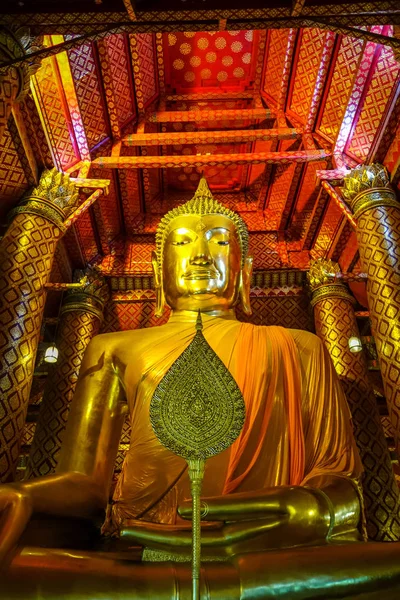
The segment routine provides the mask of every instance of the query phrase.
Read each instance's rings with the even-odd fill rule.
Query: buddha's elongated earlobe
[[[252,274],[253,264],[253,257],[247,257],[244,265],[242,269],[240,274],[239,295],[243,310],[245,314],[249,315],[253,314],[252,313],[250,302],[250,291]]]
[[[156,299],[155,316],[160,317],[163,315],[165,306],[165,300],[163,288],[161,268],[158,262],[156,253],[153,250],[152,255],[152,263],[154,282],[156,295]]]

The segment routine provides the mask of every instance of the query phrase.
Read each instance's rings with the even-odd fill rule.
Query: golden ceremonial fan
[[[192,600],[200,600],[201,533],[200,516],[200,495],[206,460],[228,448],[236,439],[241,431],[245,420],[245,405],[241,392],[229,371],[207,342],[202,332],[202,322],[200,311],[196,323],[196,333],[190,344],[169,369],[154,392],[150,405],[150,420],[156,436],[163,445],[177,455],[185,459],[188,463],[193,507],[192,518]]]

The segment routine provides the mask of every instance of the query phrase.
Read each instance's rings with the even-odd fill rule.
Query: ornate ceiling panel
[[[395,83],[399,81],[400,65],[395,59],[391,48],[382,47],[376,49],[375,60],[371,67],[370,81],[363,101],[362,108],[353,133],[352,138],[347,148],[349,152],[361,161],[365,160],[373,143],[375,135],[380,125],[382,117],[385,112],[387,104],[392,94]]]
[[[346,106],[346,100],[348,99],[354,84],[354,80],[357,73],[365,42],[362,40],[348,37],[344,37],[341,41],[332,75],[324,108],[318,130],[325,135],[330,141],[334,143],[338,134]]]
[[[96,65],[95,50],[94,46],[89,42],[84,42],[80,48],[76,48],[68,52],[68,56],[75,87],[86,135],[88,145],[90,150],[107,137],[107,130],[108,126],[106,112],[101,92],[101,83]]]
[[[255,37],[253,31],[227,31],[213,32],[200,32],[170,33],[166,38],[164,49],[166,68],[166,88],[179,94],[189,91],[197,91],[209,88],[214,89],[217,85],[222,90],[240,91],[248,88],[254,75],[254,54],[257,50],[258,33]]]
[[[298,56],[295,65],[295,73],[292,82],[292,88],[289,106],[291,111],[300,119],[303,124],[306,123],[311,105],[321,59],[327,35],[327,32],[317,29],[305,29],[301,34],[298,42],[299,48]]]

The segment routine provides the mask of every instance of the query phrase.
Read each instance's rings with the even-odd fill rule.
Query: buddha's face
[[[222,215],[183,215],[172,220],[165,240],[162,272],[164,293],[167,304],[174,310],[198,310],[207,311],[229,309],[237,302],[240,284],[241,262],[241,250],[234,223],[228,218]]]

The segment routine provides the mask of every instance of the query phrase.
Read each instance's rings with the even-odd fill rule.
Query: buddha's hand
[[[16,546],[32,514],[32,503],[30,495],[24,488],[22,484],[6,484],[0,486],[0,569],[7,566],[12,557],[12,552]]]
[[[277,548],[315,543],[322,543],[327,539],[331,525],[331,509],[325,495],[316,490],[299,486],[277,487],[254,492],[237,493],[213,498],[203,498],[201,503],[202,511],[202,520],[218,522],[223,520],[224,524],[219,533],[219,545],[226,545],[235,554],[251,550]],[[190,520],[192,512],[191,501],[182,504],[178,511],[181,517]],[[207,544],[206,538],[203,544]]]
[[[215,527],[206,526],[202,532],[202,547],[205,554],[214,555],[231,555],[251,551],[288,547],[309,544],[323,544],[332,533],[339,534],[356,531],[360,515],[359,500],[353,484],[344,477],[335,477],[325,480],[321,479],[310,482],[316,487],[299,486],[275,487],[254,492],[236,493],[223,496],[202,499],[202,521],[214,522]],[[131,542],[141,544],[147,547],[168,551],[189,552],[191,544],[191,530],[180,527],[129,521],[129,526],[121,530],[122,537]],[[180,506],[178,512],[184,519],[190,519],[192,514],[192,503],[188,501]]]

